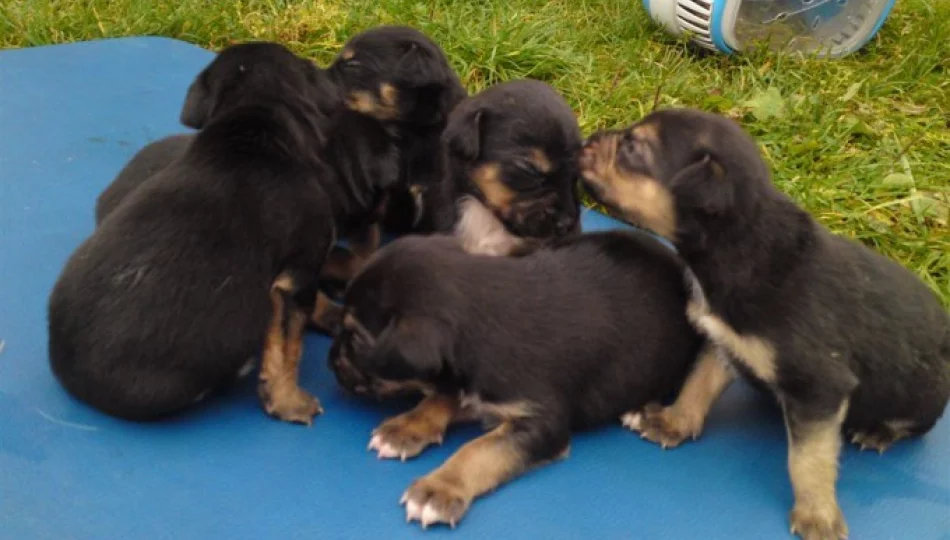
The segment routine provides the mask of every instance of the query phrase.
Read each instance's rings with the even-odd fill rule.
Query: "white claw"
[[[623,425],[629,429],[639,431],[642,427],[642,414],[638,412],[634,413],[627,413],[622,416],[621,420]]]
[[[382,442],[378,449],[378,457],[381,459],[386,459],[395,458],[399,456],[398,451],[392,446],[388,443]]]
[[[423,507],[421,515],[421,521],[423,528],[427,527],[428,525],[440,522],[442,518],[437,510],[436,510],[430,505],[428,504]]]
[[[400,453],[400,459],[403,463],[404,462],[407,460],[407,452],[404,451]]]
[[[404,492],[401,497],[399,501],[400,506],[401,505],[405,505],[408,500],[408,492]]]
[[[378,449],[381,442],[381,436],[374,434],[371,439],[368,445],[367,450],[373,450]]]
[[[413,500],[409,499],[406,504],[407,521],[410,522],[414,520],[421,520],[423,514],[423,510],[421,506]]]

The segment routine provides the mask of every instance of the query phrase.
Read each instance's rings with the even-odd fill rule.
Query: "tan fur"
[[[532,403],[522,401],[506,403],[488,403],[481,400],[479,396],[475,395],[463,395],[460,396],[461,413],[467,418],[485,420],[489,420],[512,421],[527,418],[533,415],[535,408]]]
[[[523,243],[521,239],[511,234],[491,211],[475,198],[466,196],[459,201],[459,218],[455,227],[455,234],[460,240],[465,251],[469,253],[496,256],[506,256]]]
[[[355,55],[355,51],[352,49],[344,49],[342,53],[341,54],[341,58],[344,60],[348,60],[352,59]]]
[[[428,445],[442,443],[445,432],[456,418],[460,405],[457,397],[440,394],[434,394],[425,398],[413,409],[405,413],[389,418],[373,431],[369,447],[378,451],[381,458],[391,458],[398,457],[403,460],[419,455]]]
[[[530,153],[530,158],[535,167],[542,173],[547,174],[551,172],[553,168],[551,160],[543,150],[539,148],[531,148]]]
[[[736,374],[721,357],[715,345],[707,344],[700,353],[696,363],[686,380],[676,400],[671,406],[662,408],[658,405],[650,405],[643,412],[636,411],[622,416],[623,424],[632,430],[640,432],[643,437],[659,444],[664,448],[675,447],[688,438],[695,439],[701,434],[705,420],[712,406],[722,393],[736,379]]]
[[[508,480],[522,473],[527,465],[527,457],[512,437],[510,424],[503,423],[490,432],[464,445],[440,467],[412,484],[402,498],[407,508],[408,520],[419,519],[424,527],[432,523],[442,522],[455,526],[475,498],[495,489]]]
[[[399,117],[399,109],[392,104],[385,103],[378,99],[369,92],[365,91],[353,91],[346,97],[346,106],[350,109],[383,121],[394,120]]]
[[[758,336],[738,334],[730,325],[710,311],[706,303],[694,300],[689,303],[687,310],[688,317],[694,326],[708,338],[722,348],[736,361],[740,363],[750,370],[755,377],[767,384],[773,384],[776,380],[777,365],[775,347],[767,340]]]
[[[322,412],[322,408],[316,398],[299,387],[298,383],[299,371],[299,362],[302,355],[302,346],[303,332],[306,322],[306,316],[298,311],[292,311],[288,321],[286,335],[284,331],[284,306],[283,293],[293,289],[293,279],[286,275],[281,275],[274,283],[271,290],[272,312],[271,323],[266,335],[264,351],[262,357],[258,392],[265,410],[269,414],[285,421],[310,425],[314,416]]]
[[[472,180],[476,184],[490,206],[494,210],[499,211],[503,214],[509,211],[511,204],[516,196],[515,192],[506,186],[501,177],[501,168],[499,164],[495,163],[489,163],[480,166],[473,171],[472,176]]]
[[[630,173],[622,170],[616,166],[616,155],[619,142],[619,135],[606,137],[584,149],[581,160],[582,174],[588,182],[595,184],[599,187],[604,201],[618,209],[626,218],[654,231],[658,234],[670,240],[675,240],[676,226],[676,213],[672,194],[655,179],[647,175]],[[637,126],[639,130],[648,129],[643,126]]]
[[[391,83],[381,83],[379,94],[381,103],[386,107],[395,109],[397,105],[398,93],[397,89]]]
[[[342,307],[338,304],[334,302],[322,291],[318,291],[314,309],[310,319],[312,323],[318,328],[326,331],[331,332],[339,325],[342,313]]]
[[[840,430],[848,409],[848,402],[844,401],[833,417],[823,421],[796,425],[793,433],[786,413],[786,423],[789,434],[789,452],[788,459],[789,471],[795,497],[795,504],[790,514],[791,530],[806,540],[832,538],[847,538],[848,528],[836,499],[835,488],[838,472],[838,459],[841,447]]]

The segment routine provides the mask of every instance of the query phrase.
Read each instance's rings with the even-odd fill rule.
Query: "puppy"
[[[628,129],[594,134],[580,156],[581,175],[593,197],[672,241],[695,275],[688,315],[695,326],[721,349],[731,366],[774,394],[782,408],[789,438],[788,465],[796,503],[790,514],[791,530],[806,539],[846,538],[848,529],[835,496],[841,430],[849,433],[856,444],[882,451],[901,438],[926,433],[942,415],[950,394],[950,318],[931,291],[906,269],[861,245],[831,234],[775,187],[753,140],[732,120],[694,110],[667,110],[654,113]],[[710,406],[734,378],[730,367],[711,356],[701,359],[672,407],[653,407],[639,420],[642,434],[669,447],[699,434]]]
[[[345,92],[345,103],[349,108],[385,123],[399,147],[402,179],[398,187],[391,190],[383,210],[384,228],[391,233],[450,231],[452,208],[440,180],[443,167],[440,162],[439,139],[447,121],[449,112],[468,95],[441,48],[421,32],[412,28],[396,26],[380,26],[356,35],[346,43],[339,56],[329,69]]]
[[[442,138],[448,168],[446,177],[453,202],[465,196],[474,197],[495,214],[507,230],[515,237],[533,239],[553,239],[578,232],[580,227],[580,207],[576,192],[578,175],[576,157],[582,142],[580,130],[572,109],[552,87],[540,81],[520,80],[496,85],[464,101],[453,110]],[[457,231],[468,223],[477,224],[477,218],[464,216],[466,210],[480,211],[469,203],[457,206],[459,213],[453,217]],[[458,231],[464,236],[474,237],[474,231]]]
[[[188,147],[194,138],[194,134],[175,134],[150,143],[135,154],[109,186],[103,191],[97,199],[95,210],[95,221],[97,226],[135,189],[147,179],[151,177],[185,154]]]
[[[309,424],[321,410],[318,400],[297,385],[304,323],[316,304],[316,281],[335,236],[336,224],[367,206],[389,185],[343,183],[322,159],[328,151],[327,131],[342,132],[340,145],[363,131],[358,122],[369,121],[357,115],[340,123],[325,111],[343,110],[335,85],[326,74],[277,44],[255,43],[233,46],[221,52],[191,85],[182,113],[182,123],[201,130],[178,159],[132,190],[68,260],[52,291],[48,306],[49,352],[52,371],[68,392],[106,413],[129,420],[152,420],[177,412],[249,369],[249,359],[261,353],[259,394],[266,412],[280,419]],[[395,174],[366,177],[376,182],[395,181]]]
[[[381,249],[351,283],[345,295],[343,328],[330,349],[329,364],[341,385],[355,393],[380,398],[418,390],[426,396],[414,410],[386,421],[373,433],[370,446],[385,458],[415,456],[430,444],[440,442],[451,422],[478,418],[492,426],[488,433],[465,445],[438,469],[413,483],[403,496],[408,520],[419,520],[423,527],[439,522],[455,525],[475,499],[528,469],[567,454],[571,432],[602,425],[678,389],[697,355],[702,342],[683,313],[687,300],[681,265],[672,252],[644,233],[619,231],[567,238],[555,249],[542,248],[520,257],[477,256],[466,253],[456,238],[444,235],[402,237]]]

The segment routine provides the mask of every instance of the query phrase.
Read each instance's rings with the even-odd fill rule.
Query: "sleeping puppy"
[[[97,199],[95,210],[95,220],[97,226],[138,186],[177,159],[184,155],[189,145],[194,138],[194,134],[177,134],[151,142],[134,155],[108,187],[101,193]]]
[[[384,211],[384,228],[391,233],[446,231],[452,229],[451,208],[442,190],[439,140],[451,109],[468,95],[440,47],[421,32],[412,28],[396,26],[380,26],[356,35],[346,43],[339,56],[329,69],[344,90],[346,107],[386,123],[398,145],[401,158],[401,181],[398,187],[390,191]]]
[[[462,102],[452,112],[442,138],[448,171],[446,178],[454,202],[465,196],[474,197],[495,214],[514,237],[539,240],[556,238],[578,232],[580,227],[579,203],[576,192],[577,174],[576,156],[582,142],[579,126],[571,107],[552,87],[540,81],[520,80],[496,85]],[[473,236],[474,232],[461,230],[474,218],[464,216],[466,209],[476,208],[470,203],[458,206],[458,213],[453,219],[459,234]]]
[[[528,469],[566,455],[572,431],[600,426],[678,389],[696,357],[702,341],[683,314],[687,299],[681,264],[672,252],[644,233],[616,231],[564,239],[557,249],[539,249],[518,258],[466,254],[455,236],[439,235],[402,237],[381,249],[352,281],[345,295],[343,328],[331,347],[328,361],[341,385],[354,393],[382,398],[419,390],[426,396],[414,410],[385,421],[372,435],[370,446],[384,458],[415,456],[431,443],[439,443],[451,422],[477,418],[491,425],[490,432],[466,444],[438,469],[413,483],[403,496],[408,520],[419,520],[423,527],[440,522],[455,526],[475,499]]]
[[[249,359],[261,354],[259,393],[265,411],[279,419],[309,424],[321,410],[318,400],[298,386],[297,377],[304,325],[317,300],[316,281],[335,236],[336,224],[367,205],[388,185],[347,185],[322,161],[328,144],[326,132],[339,132],[325,111],[342,110],[336,88],[327,75],[278,44],[253,43],[233,46],[221,52],[191,85],[182,114],[183,124],[201,129],[182,157],[130,192],[69,259],[51,294],[48,308],[49,352],[52,371],[65,388],[75,396],[108,414],[131,420],[152,420],[179,411],[250,369]],[[350,138],[362,132],[355,117],[341,122]],[[386,174],[372,179],[384,183]]]
[[[899,439],[928,432],[942,414],[950,395],[950,318],[933,293],[905,268],[857,243],[831,234],[771,183],[769,172],[754,143],[737,124],[725,118],[692,110],[669,110],[653,113],[629,129],[594,134],[580,156],[581,173],[588,189],[600,201],[671,240],[694,273],[693,297],[687,313],[691,320],[728,358],[729,366],[710,356],[699,362],[672,407],[651,407],[637,422],[645,437],[671,447],[699,434],[711,405],[734,378],[730,366],[774,393],[783,411],[789,439],[788,465],[796,502],[790,514],[791,530],[806,539],[845,538],[849,531],[834,494],[842,429],[859,445],[883,451]]]

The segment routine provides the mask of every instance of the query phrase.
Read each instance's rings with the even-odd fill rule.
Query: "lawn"
[[[841,60],[827,61],[760,52],[734,57],[699,52],[662,32],[650,21],[638,0],[443,0],[427,2],[396,0],[243,1],[214,3],[207,0],[146,1],[0,0],[0,47],[19,47],[130,35],[163,35],[214,48],[245,40],[277,40],[325,65],[350,35],[376,24],[408,24],[418,27],[441,44],[471,91],[499,81],[527,76],[551,82],[575,108],[584,131],[627,124],[650,112],[656,98],[660,106],[695,106],[737,118],[757,137],[778,184],[834,232],[855,238],[902,262],[923,278],[950,306],[950,73],[950,0],[901,0],[878,36],[861,52]]]

